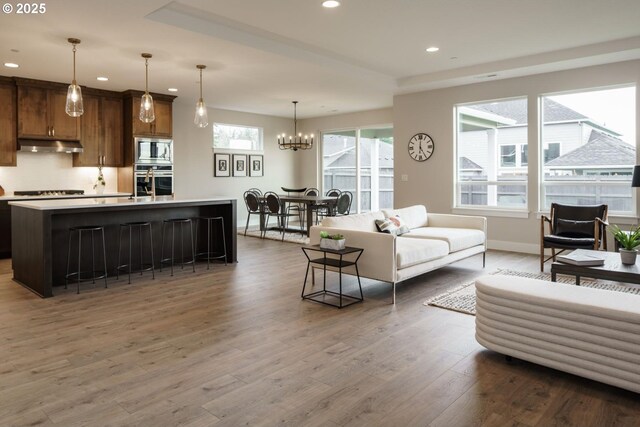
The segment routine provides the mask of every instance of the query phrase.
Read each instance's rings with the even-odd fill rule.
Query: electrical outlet
[[[408,182],[409,180],[409,178],[407,174],[402,174],[401,177],[401,181],[404,182]]]

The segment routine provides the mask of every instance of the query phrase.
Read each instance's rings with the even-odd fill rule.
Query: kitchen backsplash
[[[8,195],[17,190],[44,190],[77,189],[83,190],[87,193],[95,192],[93,186],[98,175],[98,167],[72,167],[72,155],[64,153],[41,153],[17,152],[17,167],[0,167],[0,184]],[[117,192],[117,169],[104,167],[103,172],[106,183],[105,192]]]

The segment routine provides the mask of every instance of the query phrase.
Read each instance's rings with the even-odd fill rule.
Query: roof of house
[[[636,153],[635,147],[615,137],[600,132],[592,129],[588,142],[581,146],[557,158],[547,162],[545,166],[553,168],[576,167],[601,166],[630,166],[635,165]]]
[[[349,167],[354,168],[356,164],[355,154],[355,148],[352,137],[345,138],[339,135],[329,135],[325,134],[323,137],[323,150],[324,166],[337,167]],[[393,144],[380,143],[378,159],[380,168],[393,168]],[[361,167],[371,167],[371,145],[366,143],[360,145],[360,161]],[[362,142],[368,138],[361,138]]]
[[[516,120],[516,124],[527,124],[527,99],[515,99],[491,103],[472,105],[466,106],[469,108],[488,112]],[[588,120],[588,117],[581,114],[574,110],[548,98],[544,99],[544,118],[545,122],[556,122],[569,121]]]
[[[459,158],[459,168],[462,170],[481,170],[484,168],[478,164],[469,159],[468,157],[463,156]]]

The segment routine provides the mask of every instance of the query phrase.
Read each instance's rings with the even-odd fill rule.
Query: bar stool
[[[224,259],[225,265],[227,265],[227,258],[226,243],[224,225],[224,217],[196,217],[196,243],[195,248],[198,249],[198,240],[199,234],[198,232],[200,221],[207,221],[207,252],[197,252],[195,255],[196,258],[200,258],[206,255],[207,265],[207,269],[209,269],[210,263],[211,260],[220,259]],[[212,228],[212,223],[214,222],[219,223],[222,235],[223,252],[211,252]]]
[[[132,246],[133,240],[132,231],[137,227],[140,255],[140,267],[138,271],[142,275],[144,271],[152,271],[152,279],[155,279],[153,247],[152,227],[150,222],[129,222],[120,225],[118,249],[118,263],[116,268],[117,278],[119,280],[119,273],[121,270],[128,269],[128,283],[131,284],[132,262]],[[142,229],[148,226],[148,240],[150,251],[150,264],[143,264],[143,248]],[[128,264],[121,264],[122,240],[122,232],[127,230],[128,228],[129,240]]]
[[[173,276],[173,267],[175,258],[174,254],[175,244],[175,231],[176,225],[179,227],[180,235],[181,257],[180,262],[182,270],[185,264],[193,264],[193,272],[195,272],[195,260],[194,241],[192,224],[192,220],[188,218],[179,218],[177,219],[167,219],[163,221],[162,234],[162,241],[161,256],[160,271],[162,271],[163,264],[170,263],[171,267],[171,276]],[[189,227],[191,247],[191,260],[185,262],[184,251],[184,232],[183,230],[185,225]],[[167,258],[164,257],[165,239],[165,229],[167,225],[171,225],[171,256]]]
[[[65,278],[65,289],[67,289],[68,282],[71,278],[75,277],[77,285],[77,294],[79,294],[80,286],[80,282],[92,280],[95,285],[95,280],[104,279],[106,289],[108,287],[107,280],[106,247],[105,248],[104,226],[79,226],[69,228],[67,268]],[[86,271],[82,272],[82,241],[83,233],[89,233],[91,238],[92,268],[90,272]],[[95,244],[94,233],[99,231],[102,241],[104,271],[96,271],[95,262]],[[78,236],[78,258],[77,271],[70,272],[71,254],[71,246],[72,238],[75,232]],[[91,273],[91,277],[83,277],[83,273],[86,274]],[[96,275],[98,272],[103,274]]]

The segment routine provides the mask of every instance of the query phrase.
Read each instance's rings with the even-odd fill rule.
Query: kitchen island
[[[182,198],[170,197],[138,198],[66,199],[34,201],[10,201],[12,217],[12,264],[15,280],[41,297],[53,297],[53,287],[65,285],[69,228],[75,226],[104,225],[108,275],[114,277],[117,264],[119,225],[126,222],[147,221],[153,223],[154,261],[158,269],[161,255],[161,235],[163,219],[196,218],[200,216],[220,216],[224,218],[227,258],[227,262],[237,262],[236,229],[236,200],[221,197]],[[139,261],[135,257],[139,252],[137,239],[133,239],[134,267]],[[199,242],[206,241],[206,227],[199,227]],[[213,251],[222,246],[221,239],[215,239]],[[90,251],[82,262],[91,263]],[[123,254],[128,254],[128,249],[123,242]],[[145,256],[149,255],[145,249]]]

